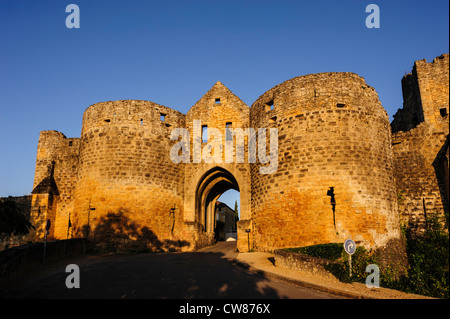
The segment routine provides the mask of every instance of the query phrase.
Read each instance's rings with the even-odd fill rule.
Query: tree
[[[30,229],[34,228],[31,224],[23,215],[15,202],[11,200],[7,199],[0,199],[0,234],[3,233],[9,234],[13,233],[15,235],[24,234],[28,234]]]
[[[237,200],[235,202],[234,215],[235,213],[235,221],[239,221],[238,207]]]

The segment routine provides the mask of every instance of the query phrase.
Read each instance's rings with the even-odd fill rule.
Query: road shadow
[[[125,209],[121,209],[116,212],[110,212],[106,215],[102,217],[96,222],[96,226],[89,230],[90,226],[85,226],[82,232],[87,235],[90,244],[90,248],[99,253],[159,252],[170,251],[181,251],[183,247],[190,246],[190,243],[184,240],[172,239],[161,240],[150,228],[146,226],[140,227],[132,220],[128,216],[129,215]]]
[[[92,299],[123,299],[127,298],[138,299],[273,299],[284,298],[263,274],[235,264],[232,261],[237,252],[235,242],[226,242],[194,252],[180,252],[181,248],[191,243],[177,240],[160,240],[153,231],[146,227],[140,227],[133,221],[128,218],[125,211],[120,210],[116,212],[110,212],[95,223],[95,227],[89,230],[89,241],[94,249],[85,255],[71,257],[43,265],[37,265],[33,272],[23,273],[20,281],[10,283],[7,288],[0,289],[0,295],[4,298],[69,299],[73,298]],[[67,289],[66,280],[70,274],[65,271],[68,264],[75,264],[79,266],[80,288]]]
[[[127,255],[87,256],[84,259],[80,257],[51,265],[48,272],[39,271],[36,276],[28,274],[27,280],[9,291],[1,291],[2,298],[71,299],[220,299],[275,299],[286,298],[270,285],[270,281],[261,273],[256,273],[242,267],[234,265],[222,252],[207,252],[150,253]],[[80,268],[80,289],[68,289],[65,285],[65,280],[69,274],[65,272],[66,264],[77,263]]]

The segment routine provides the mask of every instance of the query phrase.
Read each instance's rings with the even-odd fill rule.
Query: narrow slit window
[[[203,125],[202,128],[202,142],[207,142],[208,140],[208,134],[207,125]]]
[[[167,114],[161,113],[160,114],[160,119],[163,123],[165,121],[166,115]]]
[[[141,117],[140,121],[140,125],[143,125],[143,119]]]
[[[220,98],[216,98],[215,100],[215,104],[220,104],[221,102]]]
[[[441,117],[443,117],[447,116],[448,113],[446,108],[442,108],[441,107],[440,112]]]
[[[337,103],[337,108],[343,108],[347,105],[345,103]]]
[[[232,122],[227,122],[226,125],[226,141],[231,141],[232,139],[232,131],[231,133],[232,127]]]
[[[70,141],[69,142],[69,146],[72,146],[72,143],[74,142]]]

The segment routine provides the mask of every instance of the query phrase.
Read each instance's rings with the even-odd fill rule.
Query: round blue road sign
[[[347,239],[344,243],[344,250],[348,253],[346,254],[352,255],[356,250],[356,243],[351,239]]]

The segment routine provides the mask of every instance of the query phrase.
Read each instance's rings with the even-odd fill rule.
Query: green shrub
[[[419,294],[440,298],[449,298],[449,239],[448,232],[444,229],[443,224],[436,215],[431,215],[427,220],[427,226],[425,232],[421,234],[417,234],[409,229],[406,230],[406,243],[409,266],[407,278],[404,279],[403,290]]]
[[[25,217],[21,212],[15,201],[8,198],[4,199],[0,199],[0,234],[4,233],[17,235],[28,234],[30,229],[35,229],[32,225]]]
[[[321,244],[303,247],[293,248],[288,248],[285,250],[303,254],[310,256],[317,257],[340,262],[327,265],[325,269],[332,273],[335,277],[344,282],[357,281],[364,281],[368,274],[365,271],[367,265],[376,263],[375,258],[368,253],[363,247],[358,247],[352,257],[352,277],[349,276],[349,259],[348,255],[345,251],[342,243],[330,243],[326,244]]]
[[[375,257],[363,247],[357,247],[356,252],[351,256],[352,262],[352,281],[364,282],[369,274],[366,271],[366,267],[371,264],[378,264],[378,263]],[[345,257],[345,262],[348,266],[348,260],[349,258],[347,254]]]
[[[311,246],[285,249],[288,251],[300,253],[311,256],[318,257],[339,262],[326,265],[325,269],[331,273],[339,280],[343,282],[364,282],[369,274],[365,271],[368,264],[377,264],[380,269],[380,286],[397,290],[439,298],[449,298],[449,244],[448,223],[448,215],[445,216],[446,220],[442,221],[433,214],[427,220],[425,232],[419,234],[408,228],[403,228],[404,239],[406,243],[407,255],[409,267],[406,275],[398,276],[389,265],[382,265],[372,252],[368,251],[362,247],[358,247],[352,257],[352,276],[349,275],[349,256],[345,252],[342,244],[338,243],[315,245]]]
[[[352,279],[349,275],[349,265],[344,263],[331,263],[327,265],[326,264],[324,268],[333,275],[340,281],[343,282],[348,283],[352,281]]]
[[[326,244],[321,244],[303,247],[292,248],[288,248],[285,250],[289,251],[304,254],[310,256],[322,258],[330,260],[337,260],[341,257],[344,250],[343,245],[338,243],[330,243]]]
[[[351,261],[352,271],[350,277],[350,272],[349,255],[345,253],[342,254],[340,259],[341,263],[335,264],[330,264],[324,267],[325,269],[335,276],[339,280],[343,282],[364,282],[369,274],[366,271],[366,267],[371,264],[377,264],[376,258],[371,254],[363,247],[357,247],[356,251],[351,257]]]

